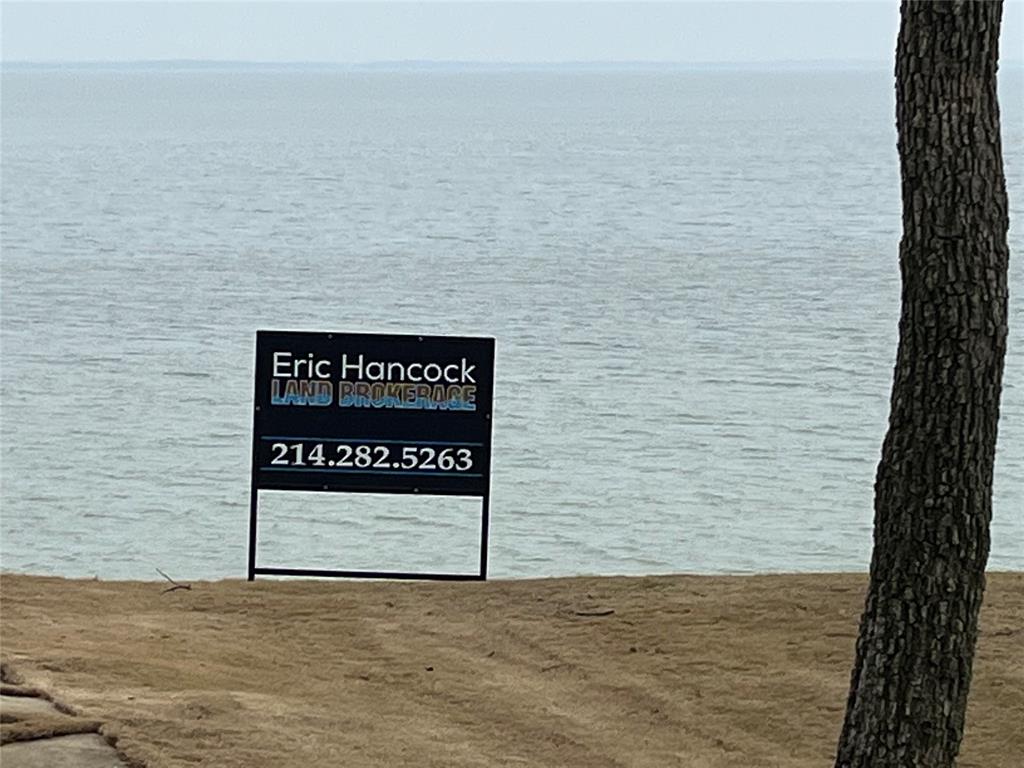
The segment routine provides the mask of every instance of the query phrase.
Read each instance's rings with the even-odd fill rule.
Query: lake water
[[[891,77],[887,71],[564,71],[64,70],[7,69],[2,78],[2,568],[79,576],[156,578],[155,566],[181,578],[241,576],[245,569],[254,333],[257,328],[493,335],[497,340],[491,573],[503,577],[606,573],[865,570],[870,555],[873,477],[886,422],[898,316],[900,207]],[[480,507],[474,500],[267,493],[261,507],[260,564],[316,567],[474,570]],[[1004,145],[1012,208],[1011,328],[995,486],[992,568],[1024,569],[1024,279],[1021,218],[1024,195],[1024,90],[1018,69],[1002,74]]]

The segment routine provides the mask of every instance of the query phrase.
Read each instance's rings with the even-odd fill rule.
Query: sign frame
[[[494,337],[479,337],[402,334],[256,330],[255,351],[247,581],[254,581],[257,575],[376,579],[455,581],[484,581],[487,577],[490,518],[490,476],[493,428]],[[485,377],[481,386],[474,387],[473,406],[461,406],[468,413],[459,415],[464,423],[471,423],[476,441],[451,443],[428,438],[413,440],[378,440],[383,443],[474,446],[465,450],[467,458],[476,449],[473,459],[480,460],[479,473],[421,472],[422,481],[406,479],[400,470],[379,473],[395,476],[393,480],[370,481],[365,477],[354,482],[344,478],[312,481],[300,477],[315,470],[289,466],[300,481],[280,481],[268,477],[268,467],[262,465],[266,458],[265,440],[319,441],[322,457],[324,443],[341,443],[337,436],[318,435],[314,437],[275,438],[262,433],[271,412],[261,410],[268,400],[265,390],[270,380],[260,376],[266,373],[266,350],[262,347],[275,341],[291,344],[303,341],[322,348],[354,343],[361,350],[373,348],[374,343],[406,350],[418,347],[468,348],[480,355],[470,369]],[[478,571],[474,573],[426,572],[277,567],[257,565],[259,490],[346,493],[406,494],[421,496],[467,496],[481,499],[481,518]],[[386,408],[351,411],[361,421],[372,421],[372,413],[382,420],[405,408]],[[447,410],[443,408],[407,417],[428,426]],[[371,437],[344,438],[345,442],[375,442]],[[330,403],[336,410],[341,404],[341,386],[338,382],[338,400]],[[351,469],[352,477],[372,474]],[[330,409],[316,409],[318,414],[331,416]],[[275,355],[273,373],[277,375],[277,359]],[[375,446],[374,450],[387,452],[384,446]],[[462,371],[466,370],[466,360],[462,359]],[[309,416],[310,410],[296,411]]]

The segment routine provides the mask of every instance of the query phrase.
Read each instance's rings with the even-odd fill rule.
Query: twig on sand
[[[588,617],[602,617],[611,615],[615,613],[614,609],[605,609],[603,610],[578,611],[574,611],[575,616]]]
[[[173,585],[170,587],[163,590],[161,594],[165,594],[179,589],[191,591],[191,584],[182,584],[175,581],[160,569],[156,568],[157,572]]]

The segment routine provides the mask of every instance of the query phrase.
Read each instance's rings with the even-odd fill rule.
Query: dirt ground
[[[5,575],[0,580],[1,658],[26,680],[86,717],[101,720],[120,751],[138,765],[165,767],[507,766],[816,767],[830,765],[844,705],[865,575],[835,574],[734,577],[581,578],[477,583],[400,583],[284,581],[194,583],[192,589],[161,594],[167,582],[108,582]],[[990,575],[961,768],[1012,768],[1024,750],[1024,572]]]

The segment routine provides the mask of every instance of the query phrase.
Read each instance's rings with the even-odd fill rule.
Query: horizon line
[[[812,68],[817,67],[846,68],[891,68],[894,64],[893,60],[851,58],[847,59],[767,59],[743,61],[725,60],[704,60],[696,61],[625,59],[559,60],[529,61],[524,60],[494,61],[463,59],[403,59],[350,62],[343,61],[233,59],[186,58],[157,58],[157,59],[11,60],[0,59],[0,67],[33,68],[166,67],[232,67],[269,68],[273,67],[355,69],[403,68],[465,68],[486,69],[517,68],[643,68],[688,69]],[[1000,61],[1000,67],[1021,68],[1024,64],[1024,58]]]
[[[893,69],[894,60],[862,59],[771,59],[740,61],[718,60],[691,61],[614,59],[543,61],[495,61],[448,59],[403,59],[354,62],[331,61],[177,58],[155,59],[36,60],[4,60],[0,57],[0,71],[7,68],[16,69],[146,69],[216,69],[235,68],[258,69],[328,69],[353,71],[366,70],[470,70],[591,69],[675,70],[828,69]],[[999,69],[1024,69],[1024,57],[999,62]]]
[[[345,67],[376,66],[576,66],[630,65],[635,66],[740,66],[774,64],[858,64],[887,65],[889,60],[867,59],[834,59],[830,58],[812,59],[765,59],[737,61],[733,60],[693,60],[600,59],[534,60],[507,60],[495,61],[472,59],[388,59],[360,61],[234,59],[204,58],[153,58],[149,59],[80,59],[72,60],[32,59],[0,60],[0,64],[52,66],[88,66],[114,64],[131,65],[154,64],[227,64],[259,66],[322,66]]]

